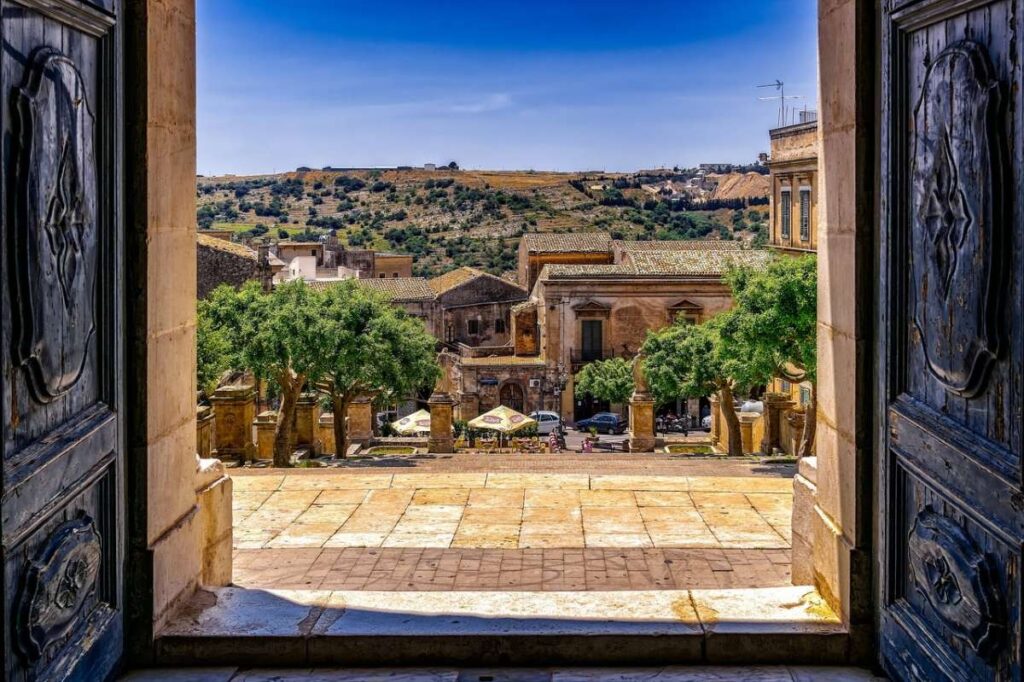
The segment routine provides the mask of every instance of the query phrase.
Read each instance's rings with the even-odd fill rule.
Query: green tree
[[[734,309],[720,314],[698,326],[681,320],[656,332],[649,333],[642,348],[646,358],[646,371],[652,391],[663,399],[674,397],[701,397],[717,393],[720,400],[720,410],[729,432],[728,453],[734,456],[743,455],[739,422],[734,403],[734,396],[754,386],[766,383],[770,375],[759,373],[757,367],[748,363],[736,338],[737,328],[744,323],[743,314]]]
[[[575,376],[575,392],[582,394],[588,394],[599,400],[607,401],[611,403],[627,403],[632,395],[634,388],[632,366],[630,362],[621,358],[614,358],[588,364]]]
[[[352,282],[344,282],[329,289],[325,295],[323,327],[327,344],[324,350],[327,363],[321,386],[329,396],[335,417],[334,425],[337,454],[343,456],[347,449],[347,428],[344,417],[350,405],[356,398],[384,393],[394,397],[403,397],[425,386],[433,385],[440,373],[435,357],[435,340],[420,321]]]
[[[223,333],[233,350],[228,358],[236,369],[249,369],[260,379],[269,379],[280,394],[280,402],[274,436],[274,465],[280,467],[290,466],[294,443],[293,427],[297,400],[304,386],[315,384],[324,374],[329,346],[324,323],[324,296],[312,290],[300,280],[278,286],[269,294],[263,292],[259,283],[249,282],[237,291],[228,286],[218,287],[210,298],[208,311],[214,326]]]
[[[741,312],[736,330],[736,339],[753,372],[794,382],[808,381],[811,385],[811,396],[800,447],[800,457],[811,454],[815,437],[816,426],[817,267],[816,256],[810,255],[798,258],[778,258],[761,271],[744,268],[734,270],[727,275],[737,310]]]
[[[224,372],[231,368],[231,350],[230,341],[222,330],[216,327],[209,311],[210,303],[204,300],[200,300],[197,307],[197,385],[198,389],[210,394],[215,390],[220,379]]]

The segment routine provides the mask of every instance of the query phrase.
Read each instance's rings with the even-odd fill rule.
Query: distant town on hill
[[[765,163],[747,165],[707,164],[697,168],[644,170],[633,173],[458,170],[457,165],[381,169],[303,168],[277,175],[199,177],[196,215],[200,230],[233,233],[230,239],[252,246],[281,240],[318,241],[334,233],[342,246],[414,255],[413,275],[432,277],[461,266],[474,266],[500,276],[514,270],[518,242],[525,233],[606,232],[616,239],[635,240],[722,239],[760,246],[767,240],[769,180]]]

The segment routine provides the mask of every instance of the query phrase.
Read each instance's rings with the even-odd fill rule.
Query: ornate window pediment
[[[608,305],[593,300],[589,300],[571,307],[578,317],[601,317],[606,318],[610,316],[612,308]]]

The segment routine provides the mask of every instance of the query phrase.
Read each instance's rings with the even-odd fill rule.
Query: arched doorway
[[[522,388],[518,383],[512,382],[508,382],[501,386],[499,393],[499,404],[508,407],[519,412],[524,412],[524,393]]]

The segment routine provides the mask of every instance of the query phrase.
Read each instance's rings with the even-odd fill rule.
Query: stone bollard
[[[629,432],[628,451],[633,452],[653,452],[656,444],[656,439],[654,431],[654,409],[655,403],[654,399],[645,394],[634,393],[629,402]]]
[[[197,443],[196,447],[198,456],[203,459],[210,459],[213,448],[215,436],[215,415],[212,407],[208,405],[198,405],[196,409],[196,427]]]
[[[743,454],[748,454],[756,451],[754,440],[754,430],[755,424],[762,416],[756,413],[740,413],[737,415],[739,420]]]
[[[441,453],[446,454],[454,452],[454,439],[452,435],[452,423],[454,402],[448,394],[433,393],[430,398],[428,404],[431,417],[431,427],[428,448],[428,453]]]
[[[793,410],[789,412],[786,418],[789,423],[791,436],[790,449],[790,455],[795,456],[799,455],[801,441],[806,418],[806,413]]]
[[[221,459],[235,459],[241,462],[252,461],[256,454],[256,450],[252,434],[252,426],[255,415],[255,391],[252,385],[231,385],[218,388],[210,398],[216,421],[216,428],[214,432],[214,440],[215,456]]]
[[[277,417],[276,411],[264,411],[255,419],[254,424],[257,436],[257,447],[256,458],[262,460],[272,460],[274,455],[274,435],[276,427]]]
[[[334,416],[332,412],[319,414],[318,425],[319,437],[321,444],[322,453],[336,455],[336,450],[334,430]]]
[[[771,455],[777,450],[784,449],[781,434],[782,421],[786,412],[792,409],[795,403],[785,394],[771,393],[764,396],[764,432],[760,447],[762,452],[766,455]]]
[[[350,444],[366,445],[373,439],[373,424],[372,403],[370,397],[360,397],[350,403],[347,412],[347,437]],[[347,453],[337,453],[341,457]]]
[[[295,422],[295,445],[296,449],[308,448],[313,456],[318,456],[322,450],[322,446],[318,431],[320,413],[318,395],[314,393],[302,393],[299,398],[296,405]]]

